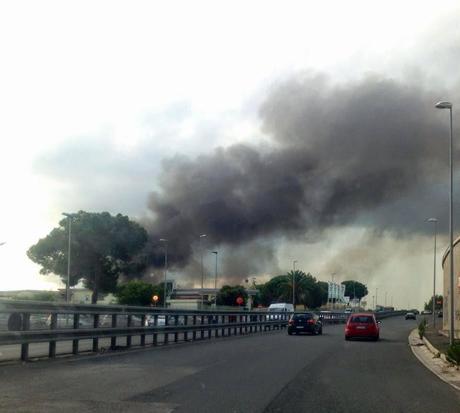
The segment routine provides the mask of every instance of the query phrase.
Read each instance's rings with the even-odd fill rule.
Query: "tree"
[[[97,213],[91,213],[81,211],[72,215],[71,234],[71,253],[70,286],[75,286],[81,279],[86,287],[92,290],[92,303],[96,303],[99,292],[114,292],[116,289],[118,277],[129,270],[132,259],[143,247],[147,240],[147,234],[144,228],[127,217],[120,214],[113,216],[107,212]],[[48,274],[52,273],[58,275],[66,282],[67,276],[68,248],[68,240],[67,217],[59,221],[59,227],[53,229],[46,237],[41,239],[27,251],[28,258],[41,266],[40,274]]]
[[[328,283],[326,282],[321,281],[317,281],[315,285],[315,287],[313,295],[313,301],[312,308],[318,308],[327,303],[328,297]]]
[[[443,296],[441,295],[436,295],[435,306],[435,311],[439,311],[442,310],[443,306]],[[432,307],[433,297],[430,297],[429,301],[424,304],[424,309],[427,310],[432,311]]]
[[[289,294],[288,289],[286,286],[287,280],[285,275],[280,275],[272,278],[260,287],[260,299],[261,303],[265,306],[269,306],[271,303],[283,301],[285,297]]]
[[[267,306],[275,302],[292,302],[292,282],[294,278],[295,285],[296,303],[304,305],[304,308],[318,308],[327,301],[327,283],[319,282],[310,273],[306,274],[303,271],[297,270],[294,272],[292,271],[287,274],[274,277],[264,284],[256,287],[260,290],[259,299],[262,304]]]
[[[246,304],[248,296],[246,290],[243,286],[239,285],[236,286],[224,285],[220,290],[217,295],[217,305],[238,306],[237,302],[237,298],[240,297],[244,299],[244,304]]]
[[[347,296],[351,298],[349,299],[353,299],[358,298],[360,301],[363,297],[367,296],[368,292],[366,285],[363,284],[357,281],[351,280],[349,281],[343,281],[342,284],[345,285],[345,296]]]
[[[115,294],[118,300],[119,304],[131,305],[140,306],[147,306],[152,303],[152,298],[154,294],[160,296],[160,286],[155,286],[149,283],[137,280],[132,280],[128,282],[119,286]]]

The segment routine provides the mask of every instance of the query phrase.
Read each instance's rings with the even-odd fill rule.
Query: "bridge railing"
[[[89,351],[96,352],[101,351],[100,340],[111,340],[108,346],[112,351],[120,347],[122,341],[126,349],[134,345],[133,336],[141,347],[148,345],[157,346],[171,343],[206,340],[223,336],[242,335],[285,328],[291,314],[286,312],[249,311],[185,310],[114,305],[78,305],[62,303],[23,301],[9,301],[0,301],[0,346],[13,345],[20,345],[20,358],[24,361],[29,360],[29,345],[36,343],[47,343],[49,358],[57,357],[57,342],[72,342],[71,354],[81,353],[80,343],[83,339],[93,341]],[[319,315],[324,323],[332,323],[345,322],[349,315],[342,312],[320,312]]]

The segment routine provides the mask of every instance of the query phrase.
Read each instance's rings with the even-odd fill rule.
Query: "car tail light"
[[[308,319],[307,322],[307,324],[315,324],[315,320],[313,319]]]
[[[290,319],[292,320],[289,320],[288,324],[291,325],[295,324],[294,323],[294,320]]]

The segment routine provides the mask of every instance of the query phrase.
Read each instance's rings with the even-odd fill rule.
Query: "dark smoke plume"
[[[171,257],[173,265],[180,267],[187,265],[200,234],[205,233],[212,244],[238,245],[277,237],[302,238],[311,234],[320,235],[324,229],[357,223],[379,230],[389,229],[401,235],[414,230],[408,222],[436,212],[445,213],[428,194],[437,191],[447,172],[447,119],[434,109],[434,104],[440,97],[420,87],[406,85],[392,80],[370,77],[354,84],[334,85],[322,76],[300,75],[274,86],[260,109],[262,131],[271,138],[269,145],[259,147],[246,144],[234,145],[194,159],[178,156],[164,161],[158,191],[151,194],[149,205],[155,219],[147,224],[153,239],[168,238],[171,244]],[[154,253],[151,259],[156,266],[162,263],[161,251],[152,247]],[[416,203],[427,198],[428,204],[420,205],[418,218],[413,216]]]

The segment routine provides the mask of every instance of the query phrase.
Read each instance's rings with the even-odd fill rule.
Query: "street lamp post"
[[[294,312],[295,310],[295,280],[296,266],[297,260],[294,260],[293,263],[293,267],[292,284],[292,293],[293,295],[292,300]]]
[[[377,310],[378,302],[378,288],[376,288],[375,299],[375,310]]]
[[[213,253],[215,256],[215,273],[214,288],[216,291],[215,305],[217,306],[217,283],[218,265],[218,251],[212,251],[212,255]]]
[[[438,220],[435,218],[430,218],[426,221],[433,223],[434,223],[434,255],[433,260],[434,264],[433,271],[433,290],[432,307],[433,323],[433,327],[435,330],[436,326],[435,303],[436,299],[436,254],[437,232],[437,224]]]
[[[449,147],[450,173],[450,192],[449,215],[450,249],[449,247],[450,277],[450,309],[449,313],[450,317],[450,330],[449,339],[450,345],[454,345],[454,308],[454,261],[453,256],[454,252],[453,239],[453,137],[452,114],[452,108],[453,106],[451,102],[441,101],[434,106],[439,109],[449,109],[450,119],[450,143]]]
[[[164,308],[168,307],[167,306],[166,300],[167,292],[167,278],[168,258],[168,240],[163,238],[162,237],[159,241],[163,243],[164,243],[165,247],[164,254],[164,296],[163,300]]]
[[[336,292],[334,278],[336,274],[334,271],[332,274],[331,272],[332,283],[331,287],[334,293],[333,295],[335,295],[335,290]],[[333,311],[335,306],[334,303],[334,298],[335,297],[331,296],[331,308]]]
[[[72,214],[66,213],[62,213],[63,216],[67,217],[68,235],[68,247],[67,268],[66,290],[66,302],[68,303],[70,300],[70,279],[71,257],[71,229],[72,219],[74,215]]]
[[[204,301],[203,291],[204,285],[204,274],[203,255],[203,250],[202,239],[206,237],[208,235],[204,234],[199,235],[200,243],[201,263],[201,310],[203,309]]]

